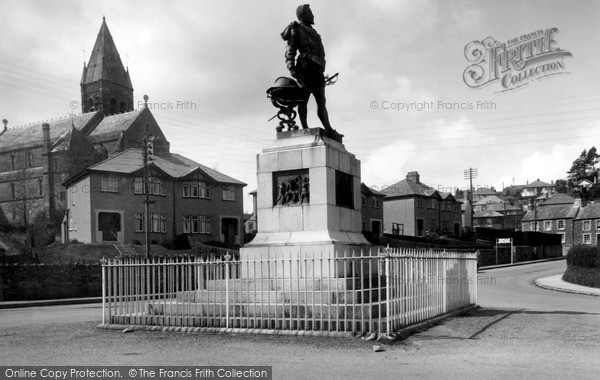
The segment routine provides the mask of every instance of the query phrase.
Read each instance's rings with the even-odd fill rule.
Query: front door
[[[98,215],[98,223],[99,229],[102,233],[102,241],[118,241],[117,237],[118,233],[121,229],[121,217],[119,213],[101,212]]]
[[[238,226],[238,220],[235,218],[222,218],[222,224],[221,229],[223,237],[223,242],[227,244],[236,244],[236,238]]]

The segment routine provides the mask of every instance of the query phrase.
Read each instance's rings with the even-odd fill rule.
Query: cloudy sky
[[[408,171],[419,171],[422,182],[443,190],[467,185],[462,173],[467,167],[479,168],[475,185],[500,187],[541,179],[549,182],[562,177],[582,150],[600,143],[600,82],[598,45],[600,41],[600,2],[594,1],[394,1],[311,1],[316,29],[321,35],[325,46],[328,73],[340,72],[338,83],[327,88],[328,109],[333,127],[345,135],[343,144],[362,161],[363,183],[380,188],[404,178]],[[104,15],[124,63],[129,66],[137,109],[144,93],[149,95],[156,118],[174,151],[248,183],[247,192],[256,188],[256,155],[275,139],[275,121],[267,121],[276,111],[264,93],[278,76],[287,75],[283,54],[285,46],[279,34],[294,18],[298,1],[85,1],[20,1],[4,0],[0,19],[0,118],[9,119],[9,128],[80,112],[81,108],[71,109],[71,103],[80,100],[79,82],[84,60],[88,60]],[[562,74],[531,82],[529,86],[505,93],[498,82],[476,89],[466,86],[462,74],[470,64],[465,57],[465,45],[491,37],[502,43],[549,27],[559,29],[553,36],[556,46],[573,54],[565,58]],[[391,109],[393,104],[434,104],[424,111]],[[309,125],[319,126],[312,100],[309,106]],[[495,109],[477,109],[478,102],[493,102]],[[439,102],[466,105],[441,107]],[[190,110],[177,105],[188,102]]]

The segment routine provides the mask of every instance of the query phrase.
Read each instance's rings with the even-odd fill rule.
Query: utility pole
[[[470,202],[471,210],[471,227],[470,225],[471,231],[473,228],[473,216],[474,212],[473,203],[473,178],[477,178],[478,176],[478,170],[479,169],[475,168],[464,169],[464,179],[469,179],[470,183],[469,204]]]
[[[146,121],[144,130],[143,149],[143,171],[144,197],[145,220],[146,224],[145,229],[145,243],[146,247],[145,251],[146,255],[146,259],[150,257],[150,233],[151,221],[149,211],[149,205],[152,203],[149,198],[149,187],[150,177],[148,168],[149,156],[149,146],[152,142],[152,140],[149,129],[149,125]],[[148,96],[144,95],[145,106],[147,107]]]

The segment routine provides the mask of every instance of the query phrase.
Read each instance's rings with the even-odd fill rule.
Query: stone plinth
[[[257,157],[258,174],[257,207],[257,218],[258,232],[254,240],[241,249],[241,260],[262,260],[272,258],[288,258],[357,256],[368,253],[369,244],[362,235],[360,161],[352,154],[346,150],[343,144],[328,137],[322,129],[314,128],[279,133],[272,146],[263,150]],[[284,179],[299,178],[298,184],[308,177],[308,194],[296,192],[296,196],[289,196],[293,200],[286,202],[287,198],[281,196],[281,183],[290,184]],[[346,271],[342,268],[332,268],[327,275],[335,277]],[[248,273],[241,273],[245,278]]]

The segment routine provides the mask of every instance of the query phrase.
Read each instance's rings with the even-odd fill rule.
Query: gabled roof
[[[576,200],[572,197],[562,193],[555,193],[546,200],[539,206],[556,205],[564,205],[568,204],[572,205],[575,201]]]
[[[438,193],[433,188],[422,183],[418,183],[408,179],[404,179],[390,186],[384,188],[380,191],[388,198],[392,197],[407,196],[413,196],[417,195],[424,196],[431,196],[434,192]]]
[[[526,221],[564,219],[572,219],[576,217],[580,208],[581,207],[572,205],[565,204],[559,204],[555,205],[538,206],[536,210],[531,210],[527,212],[522,221]]]
[[[365,183],[361,183],[361,193],[368,195],[380,197],[384,197],[387,195],[367,186]]]
[[[81,83],[90,83],[102,80],[109,80],[132,90],[132,86],[129,74],[124,67],[111,34],[107,26],[104,18],[88,63],[87,67],[84,66]]]
[[[524,189],[526,185],[513,185],[508,187],[503,190],[503,193],[509,196],[515,196],[519,193]]]
[[[485,204],[486,210],[490,210],[502,212],[503,211],[515,211],[522,210],[518,207],[506,202],[501,202],[503,203],[495,203]]]
[[[113,137],[117,140],[121,133],[127,130],[141,114],[147,108],[140,108],[140,109],[124,113],[117,114],[104,117],[103,119],[89,135],[90,141],[95,142],[99,140],[108,138],[109,137]]]
[[[491,210],[486,210],[482,211],[475,211],[473,217],[476,218],[482,218],[499,217],[503,217],[504,215],[495,211]]]
[[[43,122],[39,122],[23,127],[10,128],[5,133],[0,136],[0,149],[16,148],[25,147],[29,147],[43,143],[43,135],[42,124],[46,122],[50,125],[50,139],[53,143],[55,141],[73,128],[73,127],[79,131],[85,128],[98,112],[91,112],[79,115],[70,115],[57,119]]]
[[[538,188],[545,187],[554,186],[554,185],[541,181],[538,178],[537,180],[532,182],[532,183],[525,185],[524,188]]]
[[[592,203],[594,204],[589,204],[584,207],[580,209],[579,213],[575,219],[577,220],[592,219],[600,219],[600,203]]]
[[[151,166],[155,167],[169,176],[173,178],[182,178],[194,172],[199,171],[215,182],[220,183],[244,186],[247,184],[184,157],[178,154],[170,153],[163,153],[151,157]],[[130,174],[137,172],[143,167],[143,154],[141,149],[128,149],[88,168],[86,172],[100,172]]]
[[[474,205],[483,205],[495,203],[504,203],[505,201],[494,195],[490,196],[487,196],[476,202]]]
[[[498,192],[494,190],[496,189],[484,187],[478,187],[474,192],[474,194],[480,195],[491,194],[495,194]]]

